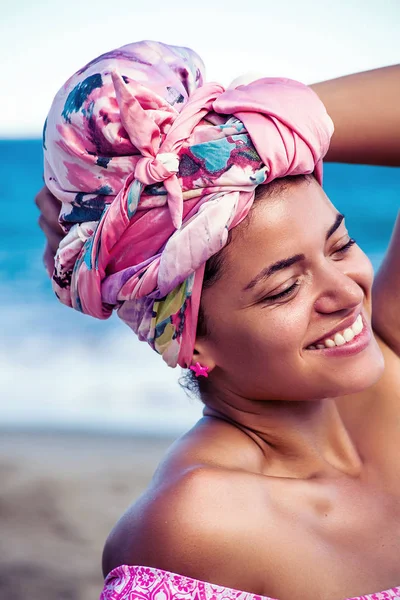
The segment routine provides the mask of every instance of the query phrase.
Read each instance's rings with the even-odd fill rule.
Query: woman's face
[[[217,391],[232,393],[251,399],[304,400],[332,397],[358,392],[374,384],[382,374],[384,366],[382,354],[371,332],[371,291],[373,272],[370,261],[356,244],[347,244],[351,239],[344,222],[315,179],[290,184],[286,190],[272,198],[259,199],[248,219],[233,231],[231,244],[226,248],[220,280],[203,292],[202,303],[210,336],[198,343],[214,368],[211,380]],[[348,328],[361,313],[365,330],[349,344],[327,349],[323,341]],[[324,349],[309,349],[317,342],[324,345]]]

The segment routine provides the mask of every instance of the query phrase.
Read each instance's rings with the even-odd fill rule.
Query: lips
[[[352,326],[359,315],[360,311],[356,313],[352,313],[354,314],[343,321],[334,328],[327,332],[323,334],[323,336],[319,338],[307,345],[307,347],[316,345],[322,343],[325,339],[329,338],[333,338],[336,333],[341,332],[348,328]]]

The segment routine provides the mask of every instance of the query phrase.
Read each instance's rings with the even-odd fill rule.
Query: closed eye
[[[291,294],[295,289],[295,288],[300,286],[300,285],[299,281],[296,281],[293,285],[281,292],[272,296],[269,296],[263,299],[263,301],[271,301],[276,300],[283,297]]]
[[[298,279],[293,285],[279,293],[272,296],[269,296],[261,300],[261,302],[266,302],[278,300],[293,293],[296,288],[300,286],[300,283]],[[346,253],[356,242],[355,238],[350,238],[348,242],[340,248],[335,251],[334,254]]]
[[[356,240],[352,238],[346,243],[346,244],[334,252],[337,253],[344,253],[350,249],[350,247],[356,244]]]

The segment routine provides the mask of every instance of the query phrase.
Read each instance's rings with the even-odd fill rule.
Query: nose
[[[333,263],[325,264],[317,278],[317,282],[318,290],[314,308],[317,312],[325,314],[336,313],[341,316],[345,316],[353,311],[362,304],[364,297],[364,292],[355,275],[343,272]]]

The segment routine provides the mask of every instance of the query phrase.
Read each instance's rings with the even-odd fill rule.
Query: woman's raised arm
[[[373,328],[396,354],[400,357],[400,211],[399,213],[394,228],[389,246],[381,266],[375,278],[373,286],[373,307],[372,322]]]
[[[329,161],[394,166],[400,166],[400,65],[394,65],[338,78],[310,85],[324,103],[334,123],[335,130],[328,153],[325,159]]]

